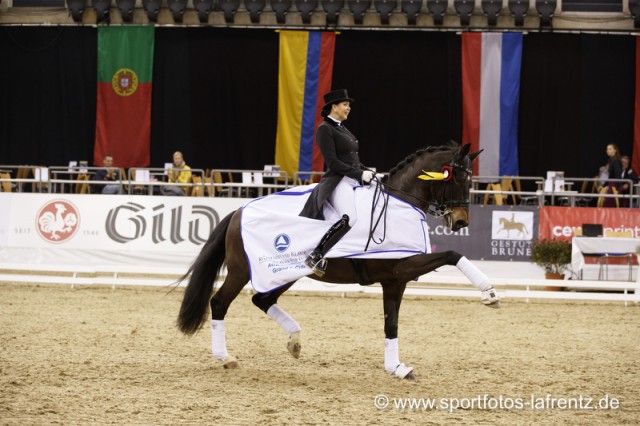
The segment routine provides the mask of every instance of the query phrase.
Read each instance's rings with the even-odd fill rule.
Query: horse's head
[[[441,218],[447,227],[455,231],[467,226],[469,222],[469,192],[471,184],[472,162],[478,156],[480,152],[469,153],[470,143],[463,146],[454,143],[440,147],[429,147],[418,151],[408,157],[391,170],[387,184],[387,190],[395,196],[417,206],[427,213]]]

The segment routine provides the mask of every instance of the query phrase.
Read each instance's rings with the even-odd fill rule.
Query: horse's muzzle
[[[468,226],[468,222],[464,220],[456,220],[451,227],[451,228],[454,232],[459,230],[463,228]]]

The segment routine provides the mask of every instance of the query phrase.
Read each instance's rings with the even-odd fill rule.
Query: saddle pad
[[[242,208],[241,233],[250,269],[252,287],[259,292],[266,292],[313,273],[304,263],[305,258],[317,245],[324,234],[340,217],[329,203],[325,203],[324,213],[326,220],[322,221],[298,216],[313,189],[314,185],[296,187],[251,201]],[[349,257],[386,259],[406,257],[431,252],[427,224],[425,214],[414,206],[390,195],[386,219],[386,233],[383,217],[374,234],[374,240],[379,242],[384,235],[384,240],[379,244],[372,241],[365,252],[371,221],[371,211],[375,185],[365,187],[361,186],[354,188],[358,219],[353,228],[327,253],[326,258]],[[374,224],[382,210],[383,201],[379,199],[373,216]]]

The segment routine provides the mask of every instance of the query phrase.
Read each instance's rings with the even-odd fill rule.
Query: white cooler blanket
[[[259,292],[266,292],[313,273],[304,263],[304,259],[317,245],[324,234],[341,217],[327,202],[325,206],[325,222],[298,216],[315,185],[297,187],[251,201],[242,208],[241,234],[250,268],[252,286]],[[389,195],[385,239],[381,244],[371,243],[365,252],[371,220],[371,209],[375,185],[355,187],[358,216],[357,224],[327,253],[326,258],[348,257],[388,259],[406,257],[418,254],[431,252],[428,230],[425,214],[414,206]],[[380,240],[384,229],[383,218],[374,234],[376,242]],[[379,215],[383,204],[381,199],[374,214],[374,222]]]

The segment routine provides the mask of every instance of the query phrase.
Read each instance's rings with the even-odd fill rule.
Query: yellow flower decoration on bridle
[[[429,181],[433,180],[440,181],[447,181],[451,179],[452,175],[451,171],[451,167],[445,165],[441,170],[441,172],[429,172],[422,170],[423,174],[418,176],[419,179]]]

